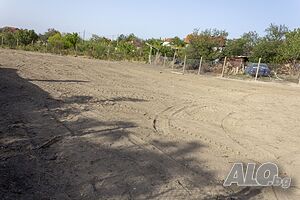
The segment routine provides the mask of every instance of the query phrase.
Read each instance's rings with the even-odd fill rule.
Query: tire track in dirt
[[[216,140],[216,137],[212,138],[213,137],[208,137],[204,134],[196,134],[192,131],[179,125],[174,122],[174,119],[180,119],[184,118],[184,114],[189,113],[186,115],[190,116],[190,113],[187,112],[187,110],[198,110],[203,108],[207,108],[210,106],[195,105],[180,104],[168,107],[159,113],[154,117],[153,123],[153,127],[156,132],[167,135],[171,134],[172,135],[176,135],[176,131],[170,131],[171,128],[197,138],[212,146],[216,146],[217,148],[227,152],[230,154],[239,155],[248,159],[254,161],[258,162],[257,158],[260,158],[260,161],[270,157],[256,153],[256,146],[249,145],[247,146],[245,145],[230,133],[228,129],[225,124],[226,120],[230,119],[230,116],[234,114],[234,112],[231,112],[224,117],[220,124],[220,126],[227,137],[231,142]],[[192,123],[198,123],[197,120]],[[191,119],[194,120],[193,116]]]
[[[236,150],[224,144],[210,138],[206,137],[202,135],[196,134],[175,124],[170,124],[170,122],[175,116],[179,115],[179,117],[182,112],[186,112],[186,110],[197,106],[201,108],[208,106],[190,105],[183,105],[179,106],[171,106],[162,111],[156,115],[153,122],[153,126],[156,131],[160,130],[163,134],[176,136],[177,134],[174,132],[170,132],[170,127],[175,129],[180,132],[182,132],[189,135],[199,139],[203,142],[211,146],[215,146],[216,147],[223,152],[225,151],[227,155],[232,156],[232,154],[240,156],[247,159],[256,163],[261,164],[261,162],[257,160],[256,156],[260,156],[258,153],[257,155],[252,147],[250,154],[248,149],[241,143],[235,138],[229,134],[224,126],[224,121],[235,112],[231,112],[221,121],[221,126],[227,136],[235,143],[240,146],[242,150]],[[278,199],[278,195],[281,197],[286,198],[286,195],[275,191],[274,187],[272,187],[272,191],[276,199]],[[249,155],[255,152],[255,158]],[[163,121],[159,123],[159,121]]]
[[[162,134],[168,135],[179,136],[177,132],[175,131],[170,131],[170,128],[172,128],[178,131],[178,132],[182,132],[191,136],[195,137],[199,139],[203,142],[209,145],[218,147],[217,148],[217,149],[221,149],[231,154],[233,153],[235,154],[239,154],[241,153],[237,151],[228,146],[202,134],[196,134],[189,130],[185,128],[184,128],[177,124],[172,122],[175,118],[181,115],[181,113],[185,112],[186,109],[189,109],[194,107],[198,107],[203,108],[201,107],[206,107],[208,106],[192,105],[190,106],[186,104],[177,104],[179,105],[171,106],[162,111],[156,115],[153,121],[153,128],[158,132]]]
[[[225,124],[231,119],[232,115],[237,114],[234,112],[230,112],[224,117],[220,125],[222,128],[226,136],[232,140],[234,144],[238,145],[243,153],[245,155],[250,159],[249,155],[250,156],[251,154],[251,159],[257,162],[259,161],[257,160],[266,160],[270,155],[275,157],[274,154],[269,154],[267,157],[266,154],[257,153],[257,149],[258,147],[251,144],[246,145],[242,142],[236,137],[231,133],[230,128],[228,128]],[[235,125],[233,125],[228,126],[231,127]],[[243,140],[245,140],[244,138]]]

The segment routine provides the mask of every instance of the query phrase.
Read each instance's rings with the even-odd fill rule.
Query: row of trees
[[[247,55],[252,59],[256,60],[260,57],[266,62],[273,63],[294,62],[299,61],[300,57],[300,28],[291,31],[284,25],[279,25],[279,26],[271,24],[266,30],[266,35],[263,37],[259,37],[257,33],[252,32],[245,34],[240,38],[236,40],[229,41],[225,52],[229,55],[234,54],[240,54]]]
[[[271,24],[265,31],[267,35],[261,37],[254,31],[243,34],[240,38],[234,39],[227,39],[228,32],[216,30],[208,30],[200,32],[197,29],[193,34],[189,35],[190,39],[190,50],[195,57],[202,55],[210,59],[215,59],[224,56],[248,56],[253,61],[257,61],[259,57],[265,62],[270,63],[274,63],[295,62],[300,60],[300,28],[291,31],[284,25],[278,25]]]
[[[10,28],[8,27],[0,29],[1,45],[13,48],[23,48],[29,50],[47,51],[55,53],[76,54],[85,55],[101,59],[130,60],[138,60],[147,61],[151,47],[152,49],[151,54],[159,53],[168,57],[173,57],[175,50],[178,56],[187,55],[188,58],[199,58],[202,56],[207,60],[215,60],[227,56],[247,56],[254,61],[261,57],[264,62],[275,63],[296,62],[300,60],[300,29],[290,30],[284,25],[277,25],[271,24],[266,30],[266,35],[261,37],[255,31],[243,34],[240,38],[234,39],[228,39],[228,33],[222,30],[210,29],[202,31],[198,29],[188,36],[183,40],[178,37],[172,38],[166,40],[158,39],[150,39],[144,40],[135,36],[134,34],[126,35],[121,35],[114,40],[94,35],[89,40],[84,40],[76,33],[61,33],[54,29],[50,29],[43,34],[38,34],[33,30]]]
[[[38,35],[34,30],[20,29],[10,27],[7,27],[0,29],[1,45],[5,45],[11,47],[11,48],[16,47],[29,46],[29,45],[33,46],[35,45],[48,46],[48,44],[53,48],[58,50],[67,49],[71,48],[76,49],[76,46],[80,39],[79,35],[76,33],[72,33],[62,34],[58,31],[54,29],[49,29],[46,33]]]

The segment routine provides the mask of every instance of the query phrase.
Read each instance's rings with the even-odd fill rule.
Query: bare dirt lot
[[[300,186],[297,181],[300,177],[300,86],[228,80],[212,77],[171,74],[170,70],[142,64],[121,62],[112,62],[11,50],[0,49],[0,199],[7,199],[300,199]],[[269,161],[279,164],[281,175],[286,175],[292,178],[292,187],[286,190],[274,187],[254,188],[222,187],[223,181],[234,162],[251,162],[260,163]]]

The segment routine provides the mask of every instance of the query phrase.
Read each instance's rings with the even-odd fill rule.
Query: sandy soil
[[[227,80],[214,77],[172,74],[170,70],[142,64],[121,62],[112,62],[11,50],[0,49],[0,174],[0,199],[7,199],[300,199],[300,187],[298,182],[300,175],[300,86]],[[260,163],[269,161],[274,162],[280,166],[281,174],[292,177],[292,187],[286,190],[272,187],[264,188],[255,188],[223,187],[222,183],[234,162],[251,162]]]

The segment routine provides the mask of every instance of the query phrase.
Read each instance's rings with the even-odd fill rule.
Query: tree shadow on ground
[[[137,124],[127,121],[101,121],[86,117],[82,120],[62,122],[59,119],[61,113],[51,111],[73,102],[84,104],[90,98],[77,96],[66,102],[58,102],[47,93],[37,86],[18,76],[16,69],[0,68],[0,114],[1,118],[0,127],[0,146],[1,150],[0,161],[1,178],[0,183],[0,199],[7,199],[214,199],[241,196],[245,194],[228,194],[222,189],[212,194],[211,190],[218,184],[214,179],[214,174],[205,170],[200,166],[195,167],[186,165],[196,159],[188,156],[188,155],[206,146],[196,142],[191,143],[166,141],[147,141],[137,136],[136,132],[140,130]],[[81,115],[81,110],[74,109],[72,114]],[[52,143],[47,143],[59,135],[60,139]],[[124,99],[118,101],[136,101],[130,98]],[[167,153],[161,148],[168,149]]]

